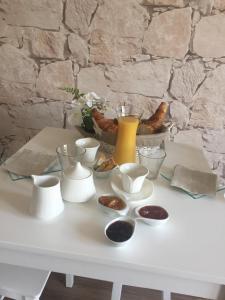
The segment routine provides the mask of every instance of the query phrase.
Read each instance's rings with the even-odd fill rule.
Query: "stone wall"
[[[93,91],[109,100],[114,105],[120,101],[130,101],[144,107],[148,116],[163,99],[170,103],[170,117],[177,124],[173,129],[174,141],[203,146],[212,168],[223,178],[225,178],[225,26],[225,0],[75,0],[0,0],[0,142],[10,154],[45,126],[63,126],[63,103],[69,96],[58,88],[65,86],[76,86],[83,92]]]

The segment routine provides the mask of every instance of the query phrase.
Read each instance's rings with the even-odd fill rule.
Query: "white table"
[[[21,180],[14,182],[9,178],[8,173],[0,168],[0,262],[23,266],[49,270],[110,281],[114,282],[115,290],[113,298],[118,300],[120,296],[119,288],[122,284],[163,290],[165,300],[169,295],[169,291],[209,298],[217,298],[221,287],[225,282],[225,200],[222,192],[218,193],[216,199],[203,198],[196,200],[181,192],[170,189],[167,182],[163,179],[159,179],[155,184],[155,189],[151,202],[163,206],[170,212],[170,220],[165,226],[153,228],[139,222],[133,239],[126,246],[119,248],[114,247],[106,241],[103,231],[105,224],[112,218],[97,210],[95,201],[79,204],[66,203],[64,212],[51,222],[44,222],[33,218],[27,213],[32,189],[32,180]],[[30,149],[43,150],[50,153],[54,153],[56,146],[65,143],[78,136],[78,132],[53,128],[46,128],[23,147]],[[105,180],[100,179],[96,181],[98,193],[110,191],[110,184]]]

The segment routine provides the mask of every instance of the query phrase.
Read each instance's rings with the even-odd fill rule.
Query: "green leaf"
[[[62,87],[64,88],[59,88],[62,90],[67,92],[68,93],[72,94],[73,96],[73,100],[77,99],[75,100],[77,100],[84,96],[85,95],[84,93],[80,93],[80,90],[78,88],[68,87]]]

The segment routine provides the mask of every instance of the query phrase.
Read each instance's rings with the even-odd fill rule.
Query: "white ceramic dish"
[[[110,241],[111,244],[118,247],[119,246],[123,246],[127,244],[132,238],[134,235],[136,223],[135,219],[129,218],[131,217],[124,216],[122,217],[121,217],[114,219],[107,224],[104,231],[105,236],[108,241]],[[107,230],[111,224],[112,224],[118,221],[124,221],[132,225],[133,229],[133,231],[130,237],[126,240],[121,242],[117,242],[113,240],[110,239],[107,234]]]
[[[88,138],[82,138],[75,141],[75,145],[79,147],[84,148],[86,151],[84,155],[84,159],[87,164],[91,164],[95,162],[97,152],[100,145],[99,141],[93,138],[86,137]]]
[[[139,205],[144,204],[149,200],[153,193],[154,188],[153,184],[150,180],[146,179],[144,181],[141,191],[138,193],[133,193],[131,194],[124,191],[122,185],[121,175],[117,173],[114,173],[111,179],[111,186],[113,190],[118,196],[123,197],[129,202],[132,202],[132,205],[136,206]]]
[[[147,168],[137,163],[125,163],[119,166],[119,170],[121,174],[121,178],[122,182],[123,190],[128,193],[137,193],[141,191],[144,181],[149,172]]]
[[[97,202],[99,208],[106,213],[110,215],[116,215],[125,216],[127,213],[129,209],[129,207],[125,200],[117,196],[116,197],[120,198],[123,202],[125,206],[123,209],[117,210],[119,209],[114,209],[104,205],[99,201],[99,198],[105,196],[116,196],[112,194],[105,194],[98,197]]]
[[[144,205],[136,207],[135,211],[135,215],[142,221],[148,224],[149,225],[154,226],[158,226],[163,224],[167,222],[169,218],[169,214],[168,213],[163,207],[155,205]],[[155,208],[162,210],[161,214],[161,218],[157,218],[151,217],[153,218],[148,217],[144,217],[140,214],[140,210],[144,207],[148,207]]]

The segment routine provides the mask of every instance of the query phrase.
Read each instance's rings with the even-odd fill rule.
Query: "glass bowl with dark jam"
[[[155,205],[142,205],[144,206],[140,206],[135,209],[136,216],[142,220],[146,223],[152,226],[157,226],[163,224],[168,221],[169,217],[169,215],[168,213],[163,207]]]
[[[127,243],[132,237],[134,233],[135,227],[135,223],[136,225],[135,219],[133,219],[129,217],[123,216],[125,217],[120,217],[113,220],[106,225],[105,230],[105,234],[106,238],[116,246],[121,246]]]
[[[126,202],[126,201],[115,195],[111,194],[106,194],[101,196],[100,196],[97,201],[98,201],[98,206],[105,212],[109,214],[118,214],[122,216],[127,214],[129,208]]]

